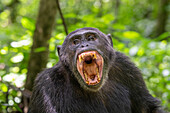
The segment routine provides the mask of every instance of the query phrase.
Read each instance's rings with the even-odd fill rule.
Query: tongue
[[[97,71],[97,65],[94,63],[90,63],[92,64],[84,64],[83,67],[85,72],[89,77],[90,75],[90,78],[94,78],[95,75],[97,75],[96,69]],[[94,77],[91,77],[92,75]]]

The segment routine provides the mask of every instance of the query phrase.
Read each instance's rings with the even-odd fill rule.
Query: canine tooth
[[[89,54],[92,56],[95,54],[91,53]]]
[[[86,81],[86,84],[89,84],[89,81]]]
[[[84,57],[83,54],[82,56],[81,54],[81,61]]]
[[[97,78],[98,82],[100,82],[100,78]]]
[[[84,71],[85,80],[87,81],[88,80],[87,75]]]
[[[82,57],[83,60],[85,55],[85,54],[83,52]]]
[[[94,59],[97,59],[97,57],[95,53],[94,55]]]
[[[97,80],[100,81],[99,72],[97,68],[96,67],[97,76]]]
[[[79,63],[80,61],[80,64],[82,59],[80,55],[79,57]]]

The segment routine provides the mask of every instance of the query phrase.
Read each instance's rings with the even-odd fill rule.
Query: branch
[[[60,7],[59,0],[56,0],[57,5],[60,15],[60,16],[62,20],[65,31],[66,35],[68,35],[68,31],[67,28],[63,15]]]
[[[20,91],[25,97],[30,98],[32,94],[32,92],[31,91],[27,89],[21,90],[20,88],[16,87],[15,86],[8,83],[9,82],[1,81],[3,83],[7,85],[9,90],[10,88],[16,91]],[[6,92],[6,94],[7,94],[7,93]]]
[[[9,85],[8,86],[14,90],[19,91],[26,97],[29,98],[31,97],[32,93],[31,91],[27,89],[21,90],[21,89],[16,87],[12,85],[7,84]]]
[[[9,99],[8,100],[9,92],[9,85],[6,93],[6,103],[8,103]],[[8,107],[7,105],[6,109],[7,113],[9,113],[8,110],[9,105]]]

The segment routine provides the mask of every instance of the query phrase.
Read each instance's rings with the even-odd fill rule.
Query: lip
[[[78,53],[76,59],[76,63],[77,69],[81,77],[88,87],[89,86],[96,86],[100,84],[102,80],[103,76],[102,75],[103,70],[104,60],[101,54],[97,51],[93,49],[85,49],[87,50],[83,50]],[[86,64],[88,63],[84,60],[88,57],[91,57],[88,55],[91,55],[92,61],[90,64]],[[81,58],[84,57],[83,59]],[[94,57],[95,56],[97,57]]]
[[[99,51],[93,48],[89,48],[81,50],[76,54],[75,61],[76,61],[79,55],[84,52],[92,51],[96,51],[102,56],[103,56],[101,51]]]

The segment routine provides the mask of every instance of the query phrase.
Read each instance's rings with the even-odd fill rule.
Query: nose
[[[81,44],[81,48],[88,47],[88,44]]]

